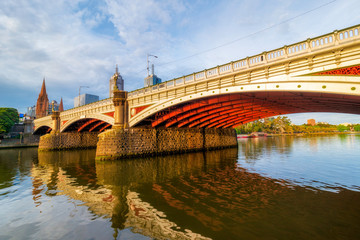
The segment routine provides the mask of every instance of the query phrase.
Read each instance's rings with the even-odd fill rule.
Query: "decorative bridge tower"
[[[127,98],[128,92],[127,92],[123,90],[124,82],[120,75],[118,73],[118,69],[116,67],[116,72],[113,77],[114,81],[113,82],[113,101],[115,109],[114,116],[115,121],[114,124],[113,129],[120,129],[127,128],[128,126],[128,109]],[[118,84],[119,76],[121,77],[120,78],[121,84]],[[119,85],[122,86],[122,90],[118,88]]]

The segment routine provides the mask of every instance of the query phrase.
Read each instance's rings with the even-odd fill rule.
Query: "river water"
[[[327,135],[302,137],[284,136],[268,138],[240,139],[238,148],[159,157],[107,162],[95,162],[95,150],[70,151],[38,153],[37,148],[0,150],[0,239],[288,239],[360,239],[360,135],[351,134],[347,135]]]

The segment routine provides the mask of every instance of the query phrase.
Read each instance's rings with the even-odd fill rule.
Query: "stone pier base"
[[[99,138],[97,146],[96,155],[96,160],[109,160],[148,155],[157,155],[173,153],[196,151],[207,149],[213,149],[231,147],[237,146],[237,141],[236,134],[234,129],[200,129],[192,128],[188,129],[184,128],[147,129],[139,128],[130,128],[128,129],[111,129],[99,134]]]
[[[75,132],[63,133],[58,132],[54,133],[47,134],[41,137],[40,136],[39,147],[39,151],[47,151],[67,149],[79,149],[96,148],[97,144],[97,139],[98,133],[90,133],[86,132],[82,133]]]

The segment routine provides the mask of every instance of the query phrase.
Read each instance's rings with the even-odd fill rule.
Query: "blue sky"
[[[0,107],[14,107],[22,112],[26,112],[26,107],[35,105],[41,86],[43,77],[45,77],[49,101],[63,98],[66,109],[73,107],[73,98],[78,94],[79,86],[90,86],[84,92],[98,95],[102,98],[108,98],[108,81],[118,63],[120,72],[125,80],[125,89],[131,91],[143,86],[143,79],[146,75],[146,54],[151,53],[159,57],[151,59],[155,66],[155,73],[164,80],[167,80],[293,43],[360,23],[360,0],[296,0],[262,0],[194,1],[176,0],[171,1],[139,0],[59,0],[55,1],[37,0],[0,0]],[[309,118],[332,123],[351,122],[360,123],[360,115],[314,113],[289,115],[294,123],[301,124]]]

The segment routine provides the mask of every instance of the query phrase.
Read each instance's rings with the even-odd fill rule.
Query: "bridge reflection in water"
[[[109,218],[115,233],[114,238],[122,229],[131,228],[132,232],[159,239],[279,239],[305,239],[310,238],[331,239],[335,236],[342,236],[347,239],[360,234],[360,230],[357,225],[360,209],[358,204],[360,197],[358,193],[344,189],[337,193],[306,188],[282,180],[267,178],[239,167],[237,163],[238,155],[237,148],[224,150],[132,160],[108,162],[94,162],[95,154],[94,150],[61,152],[39,152],[38,163],[32,169],[35,204],[41,204],[41,198],[36,196],[39,192],[39,186],[44,184],[48,187],[45,193],[52,196],[64,194],[73,199],[82,201],[95,216]],[[255,153],[252,148],[243,147],[241,154],[248,154],[250,162]],[[291,145],[293,139],[288,137],[286,145]],[[282,141],[274,140],[270,144],[282,144]],[[271,151],[272,147],[268,146],[267,151]]]

